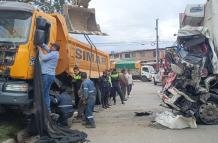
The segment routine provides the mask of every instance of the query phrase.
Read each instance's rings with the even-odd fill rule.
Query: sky
[[[89,7],[96,9],[96,19],[101,28],[102,32],[106,33],[110,36],[91,36],[91,38],[98,48],[104,51],[108,52],[112,52],[128,51],[142,49],[149,49],[157,47],[154,42],[156,37],[155,36],[155,21],[158,17],[159,21],[159,28],[160,44],[160,48],[163,48],[167,46],[172,46],[173,43],[175,43],[176,37],[173,35],[177,33],[179,26],[179,13],[184,12],[185,8],[187,4],[198,4],[205,3],[207,0],[92,0]],[[76,35],[75,37],[83,41],[86,41],[82,36]]]

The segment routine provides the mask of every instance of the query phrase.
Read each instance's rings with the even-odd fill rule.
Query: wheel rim
[[[218,123],[218,108],[216,104],[217,103],[211,102],[207,102],[206,104],[202,104],[199,108],[199,117],[202,122],[206,124],[214,124]]]

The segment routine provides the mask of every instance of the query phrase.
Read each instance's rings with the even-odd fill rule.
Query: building
[[[110,54],[110,58],[113,63],[113,61],[124,60],[132,59],[134,60],[143,62],[147,63],[145,62],[155,62],[156,60],[156,49],[146,49],[144,50],[138,50],[132,51],[116,52],[118,53],[113,52]],[[159,51],[160,59],[163,59],[164,57],[165,50],[162,47]]]

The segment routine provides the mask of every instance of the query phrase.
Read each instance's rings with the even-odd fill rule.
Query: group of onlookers
[[[109,108],[111,105],[111,100],[112,98],[115,106],[116,102],[116,95],[118,94],[120,97],[121,103],[124,104],[125,104],[125,100],[126,102],[128,97],[129,98],[133,83],[131,71],[129,69],[127,73],[125,69],[121,70],[121,73],[119,73],[116,69],[112,69],[110,70],[104,71],[103,74],[100,79],[100,86],[102,101],[102,107],[105,108]]]
[[[112,106],[111,101],[113,100],[115,106],[116,102],[116,95],[118,94],[120,97],[121,103],[124,104],[130,96],[130,95],[132,88],[133,82],[132,75],[130,70],[127,71],[123,69],[120,74],[116,69],[112,69],[110,70],[104,71],[98,82],[95,84],[99,85],[100,95],[98,95],[99,100],[102,106],[102,108],[106,109],[111,107]],[[84,78],[86,79],[85,81],[82,75],[87,73],[80,72],[78,67],[75,67],[74,70],[75,75],[74,77],[75,83],[75,87],[80,86],[80,88],[76,88],[79,90],[75,90],[75,99],[79,99],[79,100],[75,102],[75,107],[77,108],[78,114],[76,118],[79,120],[87,121],[88,119],[88,122],[84,122],[88,128],[95,128],[95,124],[93,114],[94,106],[96,99],[97,95],[97,91],[95,87],[93,82],[91,80]],[[84,99],[84,94],[90,95],[92,96],[85,96],[85,97],[89,97]],[[82,82],[79,80],[82,79]],[[88,93],[83,93],[86,92]]]

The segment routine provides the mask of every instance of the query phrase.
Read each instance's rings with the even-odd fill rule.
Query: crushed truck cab
[[[61,46],[59,53],[60,54],[57,68],[56,69],[56,84],[52,90],[59,90],[63,86],[73,90],[72,80],[73,74],[73,68],[76,64],[83,71],[88,73],[90,78],[97,79],[100,73],[109,68],[109,55],[91,47],[90,46],[75,39],[68,33],[67,25],[64,16],[56,13],[52,14],[48,14],[40,10],[35,8],[31,4],[16,2],[0,2],[0,106],[8,107],[13,106],[21,107],[26,106],[31,106],[33,93],[33,84],[32,86],[34,65],[36,54],[36,45],[43,42],[49,46],[53,43],[57,43]]]

